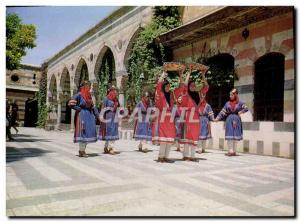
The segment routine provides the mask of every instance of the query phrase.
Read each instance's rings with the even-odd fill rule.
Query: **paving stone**
[[[6,182],[7,190],[6,197],[7,215],[26,216],[170,216],[291,216],[294,212],[294,160],[267,156],[252,155],[244,153],[236,157],[228,157],[224,155],[225,151],[218,148],[197,156],[199,162],[182,161],[182,153],[176,151],[174,146],[169,156],[176,161],[170,164],[156,162],[159,146],[148,145],[152,152],[142,153],[136,151],[139,142],[132,140],[120,140],[115,143],[115,148],[121,152],[117,155],[103,155],[103,140],[93,144],[88,144],[87,152],[92,155],[88,158],[78,158],[78,145],[72,142],[72,134],[64,131],[47,131],[31,128],[20,128],[20,134],[34,136],[34,142],[18,142],[8,143],[7,164],[6,170],[7,174]],[[259,141],[258,152],[263,154],[263,141]],[[248,150],[249,144],[244,140],[244,148]],[[220,146],[224,148],[224,141],[220,141]],[[275,144],[275,154],[279,145]]]

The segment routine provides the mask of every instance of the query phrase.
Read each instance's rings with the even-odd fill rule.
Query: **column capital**
[[[128,74],[129,73],[125,70],[120,70],[116,71],[116,77],[123,76],[127,76]]]

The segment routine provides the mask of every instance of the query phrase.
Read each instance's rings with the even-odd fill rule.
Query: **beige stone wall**
[[[39,66],[27,65],[21,65],[21,68],[17,70],[13,70],[13,71],[6,70],[6,97],[9,101],[11,104],[14,100],[15,101],[19,107],[19,120],[21,124],[22,124],[24,120],[25,110],[25,101],[29,98],[34,98],[36,90],[37,92],[38,90],[41,77],[41,69]],[[14,75],[17,75],[19,78],[19,80],[15,82],[10,78]],[[35,73],[36,74],[36,78],[34,81],[33,77]],[[34,83],[35,80],[35,85]]]
[[[33,66],[21,65],[21,68],[17,70],[13,70],[13,71],[6,70],[6,85],[12,87],[28,87],[34,89],[32,90],[38,89],[41,76],[41,72],[40,67]],[[12,81],[12,79],[11,79],[13,75],[17,75],[19,78],[20,79],[16,82]],[[36,74],[35,85],[33,77],[35,73]]]
[[[27,91],[12,89],[6,89],[6,97],[9,101],[11,103],[14,99],[19,109],[19,117],[18,121],[22,124],[21,125],[24,123],[25,107],[25,101],[29,98],[34,98],[35,94],[35,92],[33,91]]]
[[[225,6],[184,6],[182,14],[182,23],[185,24],[197,19],[205,16],[220,9],[224,7]]]

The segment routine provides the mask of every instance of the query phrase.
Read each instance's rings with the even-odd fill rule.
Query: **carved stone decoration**
[[[119,40],[117,44],[119,50],[123,49],[122,48],[122,40]]]
[[[118,40],[117,45],[116,43],[115,47],[118,52],[121,52],[122,48],[124,45],[126,41],[127,40]]]
[[[248,29],[246,27],[242,32],[242,36],[245,40],[249,37],[249,33],[250,33]]]

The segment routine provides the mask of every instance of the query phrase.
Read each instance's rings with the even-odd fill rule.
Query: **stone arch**
[[[60,88],[62,92],[61,111],[61,123],[63,123],[70,124],[71,120],[71,110],[67,104],[69,99],[70,99],[71,93],[71,86],[70,81],[71,83],[70,75],[69,71],[66,66],[63,69],[61,76],[60,83]]]
[[[109,46],[105,45],[104,45],[98,54],[97,58],[95,63],[94,74],[98,82],[103,81],[104,77],[101,73],[104,72],[105,65],[106,61],[109,67],[109,83],[111,83],[115,81],[116,79],[116,74],[115,76],[116,70],[116,58],[113,51]]]
[[[86,61],[87,61],[84,57],[80,57],[80,58],[77,64],[75,71],[74,83],[75,87],[76,88],[78,89],[81,82],[81,81],[85,80],[89,80],[89,71],[88,66]]]
[[[49,93],[48,95],[49,101],[53,103],[53,102],[57,102],[57,82],[55,74],[52,74],[51,79],[50,77],[49,88]]]
[[[130,40],[128,41],[126,46],[124,47],[126,48],[125,51],[123,59],[124,67],[125,65],[126,70],[128,70],[128,62],[130,55],[132,51],[133,45],[135,40],[138,35],[143,29],[141,26],[139,26],[128,36],[130,36]]]

